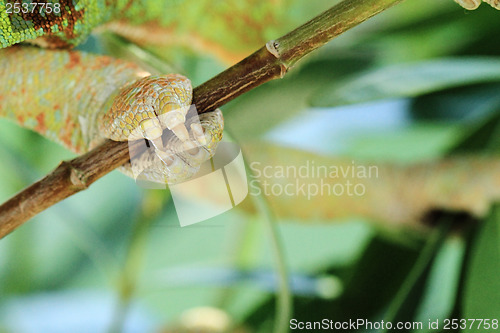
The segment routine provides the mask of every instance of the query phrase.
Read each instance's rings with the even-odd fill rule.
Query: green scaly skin
[[[56,7],[39,9],[27,7],[22,8],[22,1],[8,1],[0,0],[0,43],[3,48],[25,41],[35,41],[39,44],[49,47],[69,47],[77,45],[83,41],[96,26],[110,20],[113,16],[117,14],[120,8],[120,2],[117,2],[117,6],[107,6],[103,0],[85,0],[75,1],[76,5],[70,0],[62,0],[52,2],[59,4],[59,14]],[[7,6],[8,3],[12,4],[15,3],[20,6],[18,11],[12,6]]]
[[[0,116],[15,120],[21,125],[34,130],[48,138],[62,144],[76,153],[82,153],[97,144],[97,116],[118,88],[143,76],[144,71],[134,64],[110,58],[106,56],[98,56],[80,52],[63,50],[53,51],[31,47],[16,46],[0,51],[0,76],[8,92],[0,90]]]

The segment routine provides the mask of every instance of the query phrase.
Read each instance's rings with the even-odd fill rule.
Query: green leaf
[[[434,230],[430,236],[411,269],[395,294],[388,306],[384,316],[385,320],[389,322],[410,320],[414,316],[423,296],[424,286],[429,279],[429,274],[437,253],[441,247],[443,242],[446,238],[450,223],[442,220],[440,227]],[[387,333],[387,329],[382,331]]]
[[[487,153],[499,153],[500,126],[500,114],[494,114],[493,116],[486,119],[486,120],[474,125],[471,129],[467,128],[462,140],[458,141],[457,143],[449,152],[453,154],[458,154],[471,153],[479,151]]]
[[[330,84],[315,95],[312,101],[313,105],[324,107],[365,102],[382,99],[402,97],[414,97],[424,94],[448,88],[478,83],[500,81],[500,60],[495,58],[475,58],[454,58],[406,64],[391,65],[369,71],[350,80],[334,84]]]
[[[420,96],[412,101],[410,112],[413,120],[447,122],[449,123],[479,121],[486,118],[499,111],[500,101],[500,97],[498,93],[500,90],[500,84],[496,83],[487,83],[469,86],[458,87]]]
[[[468,275],[465,286],[464,309],[464,318],[492,318],[500,319],[500,222],[500,206],[493,206],[488,218],[483,221],[482,231],[480,231],[476,240],[476,244],[472,250],[471,260],[468,269]]]
[[[345,291],[340,300],[340,307],[335,315],[339,317],[339,320],[346,320],[350,318],[378,318],[381,314],[381,310],[391,303],[397,293],[418,259],[422,244],[418,243],[410,245],[404,242],[396,240],[384,235],[376,235],[368,245],[365,250],[361,258],[346,279]]]
[[[435,321],[436,319],[443,320],[453,316],[450,315],[453,309],[458,291],[460,274],[462,265],[465,247],[463,242],[460,238],[454,237],[447,238],[442,247],[438,252],[430,270],[429,277],[422,296],[422,302],[420,303],[414,320],[426,323],[423,328],[419,333],[430,332],[434,331],[429,328],[427,324],[429,320]]]

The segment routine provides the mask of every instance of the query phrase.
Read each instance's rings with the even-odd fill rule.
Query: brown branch
[[[271,41],[248,57],[195,89],[193,101],[199,113],[211,111],[244,93],[266,82],[283,76],[293,64],[306,55],[342,33],[402,0],[346,0],[323,13],[291,32],[275,41]],[[72,160],[63,162],[53,171],[43,178],[20,192],[0,206],[0,239],[35,215],[58,202],[86,188],[98,179],[124,163],[138,152],[134,151],[129,153],[129,144],[125,142],[116,142],[108,140],[100,146]]]

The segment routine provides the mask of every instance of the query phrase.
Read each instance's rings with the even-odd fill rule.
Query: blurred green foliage
[[[177,325],[184,311],[201,306],[217,307],[227,312],[235,324],[251,332],[271,332],[276,315],[275,297],[282,289],[276,282],[273,240],[265,223],[276,223],[260,211],[253,215],[236,209],[192,227],[180,228],[168,191],[141,190],[132,180],[114,171],[88,189],[43,212],[0,242],[0,332],[95,332],[108,331],[141,332],[156,331]],[[333,140],[313,141],[313,150],[373,159],[415,161],[461,153],[498,154],[500,127],[500,14],[484,4],[475,12],[466,12],[451,1],[408,0],[343,35],[298,64],[284,79],[263,85],[223,107],[228,133],[239,143],[260,140],[265,144],[280,142],[279,130],[302,118],[300,126],[314,137],[333,134],[306,121],[319,116],[333,121],[347,103],[356,109],[347,118],[362,126],[342,133],[340,149]],[[427,320],[453,318],[500,319],[500,209],[494,206],[488,216],[459,230],[451,227],[465,218],[450,211],[434,222],[441,225],[429,234],[406,230],[389,230],[368,220],[316,221],[322,223],[278,223],[277,230],[293,298],[293,318],[304,321],[328,319],[342,321],[357,318],[370,320],[421,321],[428,333]],[[54,168],[59,161],[73,156],[64,149],[3,119],[0,123],[0,197],[2,201]],[[183,64],[173,64],[199,84],[225,67],[209,56],[189,54]],[[138,52],[124,41],[92,39],[82,48],[121,56]],[[404,121],[378,121],[379,114],[369,112],[378,102],[401,101],[394,113],[404,115]],[[160,56],[146,52],[146,62],[161,71],[164,67]]]

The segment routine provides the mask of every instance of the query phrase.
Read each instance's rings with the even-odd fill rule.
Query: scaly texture
[[[98,56],[75,51],[52,51],[29,47],[13,47],[0,50],[0,76],[5,82],[0,88],[0,115],[14,120],[26,127],[30,128],[78,153],[86,151],[99,143],[106,137],[118,141],[134,140],[139,138],[158,139],[150,136],[153,120],[159,120],[158,128],[160,139],[163,128],[184,126],[186,112],[191,103],[192,91],[189,80],[179,75],[153,76],[133,64],[105,56]],[[200,116],[200,124],[190,124],[190,131],[180,140],[174,140],[175,135],[166,139],[166,145],[161,144],[160,150],[149,150],[124,168],[125,173],[136,176],[142,172],[147,179],[165,183],[175,183],[188,179],[198,171],[201,164],[212,156],[222,135],[223,119],[219,110]]]
[[[192,89],[190,81],[183,76],[175,74],[163,76],[148,76],[123,88],[114,100],[107,113],[103,114],[99,121],[101,132],[106,137],[116,141],[124,141],[124,137],[130,140],[137,140],[144,137],[143,132],[151,129],[144,127],[148,125],[157,127],[158,132],[152,138],[150,134],[149,139],[154,139],[162,133],[162,127],[171,129],[185,122],[187,112],[190,106],[192,97]],[[157,121],[165,124],[160,127]],[[149,122],[144,120],[157,118]]]
[[[84,152],[97,143],[97,116],[112,95],[117,93],[117,89],[148,74],[134,64],[104,56],[99,56],[73,51],[52,51],[31,47],[13,47],[0,50],[0,75],[2,82],[0,89],[0,115],[16,121],[23,126],[30,128],[78,153]]]
[[[77,1],[69,0],[54,1],[54,6],[35,6],[21,0],[8,1],[0,0],[0,42],[3,48],[27,40],[35,41],[39,44],[48,47],[58,47],[75,46],[84,40],[94,27],[107,21],[119,10],[120,1],[111,7],[105,0],[81,0]]]
[[[200,164],[211,157],[215,150],[204,146],[221,135],[209,135],[213,128],[223,130],[222,117],[201,116],[206,119],[219,120],[220,124],[201,122],[191,124],[191,133],[185,128],[186,114],[192,100],[192,88],[189,80],[179,75],[144,77],[148,73],[130,64],[130,70],[123,72],[121,68],[129,66],[122,62],[115,62],[107,57],[98,57],[76,52],[38,52],[34,49],[15,48],[16,50],[4,51],[0,74],[7,84],[0,94],[8,95],[0,107],[0,114],[15,119],[21,124],[31,128],[77,152],[91,148],[104,138],[122,141],[144,138],[152,140],[155,150],[142,155],[127,168],[140,166],[147,169],[159,171],[162,177],[154,177],[164,182],[175,183],[191,177],[199,168]],[[125,8],[133,12],[133,2],[107,2],[95,0],[75,2],[64,0],[39,9],[21,1],[7,2],[0,1],[1,46],[5,47],[27,40],[51,48],[74,46],[87,37],[91,30]],[[180,140],[166,140],[171,146],[163,146],[162,133],[166,127]],[[93,87],[89,91],[85,91],[86,87]],[[26,113],[26,109],[35,111]]]

